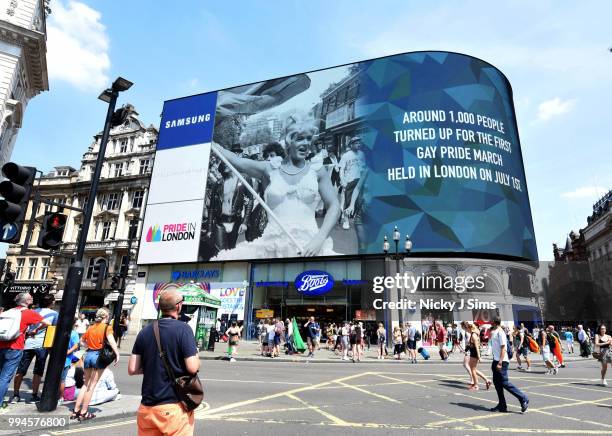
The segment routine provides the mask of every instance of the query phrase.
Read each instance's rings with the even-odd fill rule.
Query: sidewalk
[[[337,355],[323,346],[316,352],[314,358],[307,358],[307,353],[291,355],[282,354],[278,357],[273,358],[261,356],[258,341],[246,341],[242,340],[238,351],[237,360],[244,361],[262,361],[316,363],[348,363],[341,359],[341,355]],[[426,347],[430,355],[427,364],[434,364],[463,363],[464,354],[456,351],[450,354],[446,362],[441,360],[438,351],[438,346]],[[378,360],[376,346],[371,346],[369,352],[366,348],[364,359],[359,363],[378,364],[393,364],[408,363],[406,356],[400,361],[394,359],[392,354],[388,356],[383,360]],[[199,355],[201,360],[227,360],[227,343],[217,341],[214,351],[200,351]],[[123,341],[119,355],[129,357],[136,335],[128,335]],[[569,362],[583,360],[577,354],[571,355],[564,354],[565,361]],[[541,361],[540,354],[530,353],[530,359]],[[482,362],[492,362],[491,356],[483,355]],[[419,363],[426,362],[421,355],[417,353],[417,359]],[[392,347],[388,347],[388,351],[392,353]]]

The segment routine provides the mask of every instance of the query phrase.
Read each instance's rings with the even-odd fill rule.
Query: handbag
[[[592,357],[598,361],[602,359],[602,353],[597,351],[595,351],[592,353]]]
[[[167,374],[171,381],[173,387],[181,405],[188,411],[193,411],[202,403],[204,396],[203,387],[197,373],[194,375],[188,375],[179,377],[175,377],[174,373],[167,360],[167,357],[161,345],[159,327],[159,320],[153,321],[153,328],[159,354]]]
[[[116,360],[116,355],[109,342],[107,338],[107,332],[109,325],[107,325],[104,332],[104,339],[103,348],[100,350],[97,361],[96,366],[101,369],[108,367],[112,362]]]

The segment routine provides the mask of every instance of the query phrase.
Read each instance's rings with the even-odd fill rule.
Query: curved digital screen
[[[420,52],[391,56],[165,102],[139,257],[140,264],[313,257],[382,253],[385,235],[391,243],[395,226],[401,232],[400,251],[408,234],[413,252],[489,255],[538,260],[510,84],[503,75],[488,63],[466,55],[442,52]]]

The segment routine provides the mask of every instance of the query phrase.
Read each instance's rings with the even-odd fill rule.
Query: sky
[[[612,37],[608,18],[612,15],[611,1],[576,2],[530,1],[499,2],[477,1],[447,2],[286,0],[282,1],[224,2],[181,1],[168,3],[137,0],[126,2],[95,0],[78,1],[52,0],[48,22],[48,65],[50,90],[35,97],[28,105],[12,159],[47,172],[57,165],[79,166],[83,154],[103,125],[107,105],[96,98],[118,75],[136,83],[130,90],[121,94],[118,104],[133,103],[145,124],[158,126],[164,100],[321,68],[404,52],[420,50],[456,51],[481,58],[499,68],[512,84],[526,175],[540,260],[552,260],[552,242],[563,245],[569,231],[584,228],[594,202],[612,187],[611,119],[612,83]]]

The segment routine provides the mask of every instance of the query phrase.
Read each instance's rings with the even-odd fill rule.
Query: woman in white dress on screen
[[[238,171],[246,175],[263,181],[267,187],[264,194],[264,200],[278,218],[288,232],[292,235],[302,248],[302,257],[336,255],[333,249],[333,242],[329,236],[340,215],[340,208],[336,193],[331,183],[330,175],[319,159],[307,161],[313,138],[318,132],[313,119],[292,116],[287,119],[285,126],[285,138],[286,158],[276,157],[268,161],[256,161],[239,157],[218,145],[213,143],[214,150],[220,151]],[[221,251],[212,260],[250,259],[259,258],[290,257],[298,256],[297,248],[273,218],[269,217],[267,225],[261,237],[250,242],[239,243],[235,248]],[[322,225],[318,227],[315,217],[315,210],[320,199],[324,201],[326,212]]]

